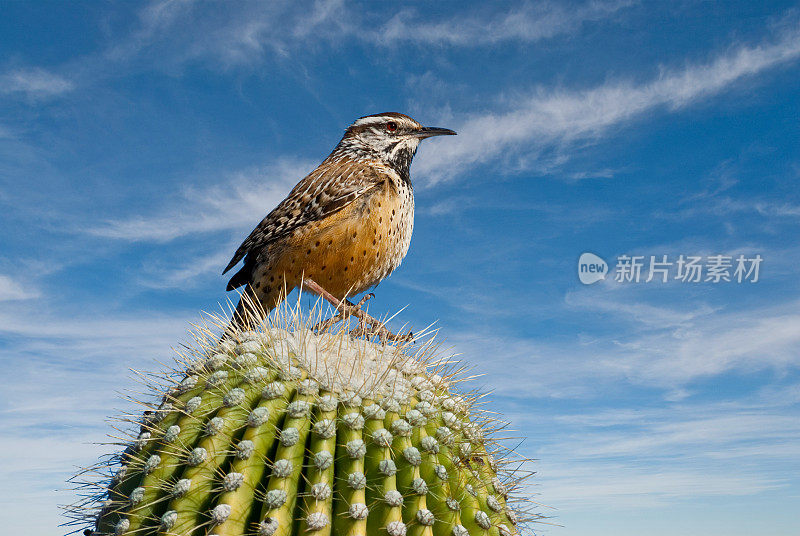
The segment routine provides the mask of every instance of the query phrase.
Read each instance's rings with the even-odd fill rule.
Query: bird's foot
[[[345,300],[347,306],[352,307],[351,314],[359,319],[359,326],[349,332],[352,337],[359,337],[366,336],[367,338],[378,337],[381,342],[385,343],[389,341],[398,342],[411,342],[413,339],[413,334],[409,332],[405,334],[395,334],[388,330],[384,324],[374,319],[360,308],[370,299],[374,298],[374,294],[370,293],[361,298],[360,302],[354,306]]]
[[[334,324],[352,317],[357,318],[359,322],[359,326],[349,332],[352,337],[365,337],[369,338],[376,337],[383,343],[390,342],[409,342],[413,340],[413,336],[411,332],[404,334],[395,334],[386,328],[385,324],[370,316],[362,307],[368,300],[375,296],[371,293],[365,295],[356,305],[347,300],[339,300],[311,279],[305,279],[302,286],[323,297],[335,306],[337,310],[337,315],[315,325],[312,329],[316,332],[323,332],[331,328]]]

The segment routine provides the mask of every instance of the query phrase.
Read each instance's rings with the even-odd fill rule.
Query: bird
[[[383,338],[393,334],[360,310],[361,303],[356,306],[346,300],[377,285],[398,267],[409,249],[414,222],[414,197],[409,168],[421,140],[437,136],[457,134],[446,128],[424,126],[407,115],[396,112],[385,112],[361,117],[347,127],[340,141],[318,167],[298,182],[290,192],[253,230],[238,248],[223,273],[227,273],[241,261],[243,266],[228,280],[227,292],[245,286],[231,324],[243,324],[249,304],[257,303],[259,311],[270,312],[293,288],[302,287],[332,302],[341,313],[343,309],[364,321],[368,318],[374,331]]]

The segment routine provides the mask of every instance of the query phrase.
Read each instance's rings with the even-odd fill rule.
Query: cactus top
[[[434,382],[442,380],[427,374],[423,365],[396,346],[375,343],[366,339],[339,336],[327,333],[317,334],[308,329],[289,331],[279,328],[274,328],[261,333],[247,332],[247,339],[233,347],[234,352],[245,344],[247,351],[274,361],[273,365],[287,365],[298,370],[305,370],[313,380],[301,386],[301,390],[309,391],[321,388],[339,395],[343,402],[355,402],[355,407],[361,404],[359,398],[382,396],[403,398],[416,391],[415,383],[435,388]]]
[[[245,332],[198,350],[196,359],[143,420],[129,447],[119,458],[123,466],[98,498],[99,511],[87,519],[94,524],[91,535],[242,535],[319,536],[381,534],[446,534],[454,536],[509,536],[517,534],[517,513],[508,500],[508,483],[515,481],[490,454],[498,451],[476,412],[465,399],[452,392],[451,383],[432,372],[427,360],[406,355],[402,349],[340,334],[316,334],[306,329],[291,330],[270,326],[262,330]],[[86,522],[85,505],[80,505],[81,519]]]

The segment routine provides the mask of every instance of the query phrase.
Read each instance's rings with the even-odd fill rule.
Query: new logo
[[[592,253],[586,252],[581,254],[578,263],[578,277],[582,284],[589,285],[606,278],[608,271],[608,265],[603,259]]]

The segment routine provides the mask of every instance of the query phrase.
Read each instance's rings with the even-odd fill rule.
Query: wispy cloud
[[[783,200],[767,200],[750,197],[746,199],[724,196],[720,196],[700,204],[695,204],[672,214],[664,214],[665,217],[686,217],[700,214],[722,216],[749,213],[756,214],[768,218],[770,222],[775,222],[777,218],[793,220],[800,217],[800,205]]]
[[[319,0],[312,2],[239,2],[234,9],[221,11],[218,5],[186,1],[155,1],[140,11],[137,28],[107,49],[105,57],[116,61],[132,59],[142,54],[152,55],[157,50],[158,60],[178,65],[188,62],[203,61],[224,68],[251,66],[273,57],[288,57],[322,46],[339,46],[344,42],[357,42],[386,49],[411,46],[477,47],[511,42],[528,43],[576,32],[586,23],[607,18],[622,9],[635,4],[635,0],[593,0],[570,6],[551,1],[531,3],[498,12],[485,7],[442,17],[432,20],[409,8],[370,10],[344,0]]]
[[[605,366],[635,380],[658,385],[683,385],[700,378],[709,377],[733,370],[744,372],[771,369],[779,371],[800,366],[800,328],[800,315],[794,312],[798,304],[794,303],[782,310],[769,310],[719,313],[700,319],[685,327],[660,330],[652,334],[623,338],[617,342],[622,359],[610,358],[605,361]]]
[[[203,283],[206,276],[213,275],[218,276],[223,268],[230,261],[232,254],[238,244],[232,244],[212,254],[186,258],[184,262],[177,265],[169,264],[161,264],[145,269],[145,273],[141,278],[141,284],[149,287],[162,289],[171,288],[189,288]]]
[[[481,14],[467,13],[433,22],[422,19],[415,11],[405,10],[397,14],[376,32],[365,34],[376,42],[385,46],[391,46],[399,42],[424,45],[444,45],[473,47],[511,41],[529,43],[577,31],[585,23],[606,18],[622,9],[636,4],[636,0],[620,0],[616,1],[591,1],[575,6],[552,2],[528,3],[503,13]]]
[[[680,500],[712,496],[747,496],[786,486],[786,482],[754,472],[745,474],[722,469],[712,472],[696,468],[692,470],[686,469],[641,467],[609,462],[605,463],[557,465],[547,466],[540,472],[540,487],[533,491],[546,492],[547,504],[556,504],[563,508],[600,509],[610,509],[628,511],[633,508],[647,508],[661,506]]]
[[[515,154],[530,154],[532,162],[545,148],[594,139],[605,133],[612,127],[631,122],[659,109],[678,111],[693,103],[720,93],[742,80],[800,58],[800,28],[795,22],[790,28],[783,30],[774,38],[755,45],[739,45],[705,63],[691,64],[681,69],[662,68],[657,76],[650,81],[641,83],[613,80],[587,90],[571,90],[535,88],[532,96],[520,95],[514,104],[501,113],[494,111],[473,115],[461,123],[450,121],[460,135],[432,152],[424,154],[417,167],[417,172],[433,182],[449,179],[470,166],[501,158],[505,152],[513,149]]]
[[[23,300],[39,297],[39,291],[35,289],[27,288],[22,284],[8,276],[0,274],[0,301]]]
[[[283,198],[297,181],[314,168],[314,163],[292,159],[283,159],[273,165],[233,173],[221,183],[202,189],[190,187],[170,203],[160,208],[158,213],[137,216],[119,220],[110,220],[90,228],[84,232],[100,237],[132,241],[149,241],[164,242],[185,236],[231,229],[252,228]]]
[[[309,48],[309,35],[319,42],[329,43],[357,33],[353,22],[361,17],[357,12],[350,13],[342,0],[320,0],[313,2],[298,3],[285,1],[267,2],[246,1],[237,3],[232,9],[220,9],[220,4],[215,2],[205,3],[192,0],[156,0],[141,9],[135,27],[127,34],[114,41],[102,55],[103,59],[117,62],[126,61],[140,61],[143,57],[154,58],[158,63],[178,68],[188,63],[199,62],[223,69],[251,66],[273,57],[286,57],[291,50]]]
[[[139,53],[157,39],[161,33],[169,32],[171,26],[190,13],[196,3],[194,0],[153,0],[138,11],[138,19],[133,30],[127,35],[114,42],[103,54],[106,59],[117,60],[129,59]]]
[[[40,68],[14,69],[0,75],[0,94],[21,94],[32,99],[41,99],[53,97],[71,91],[75,88],[75,83],[67,78]]]
[[[108,426],[107,417],[118,415],[121,407],[128,413],[141,411],[141,407],[120,398],[141,391],[129,368],[163,372],[163,367],[156,359],[169,364],[174,354],[172,348],[185,339],[189,320],[200,320],[199,315],[183,312],[160,314],[138,311],[117,312],[111,307],[76,306],[77,310],[51,311],[46,304],[39,302],[15,309],[0,308],[0,363],[4,364],[0,382],[0,471],[8,482],[21,482],[19,486],[0,489],[0,504],[13,504],[21,500],[25,507],[4,516],[10,529],[16,533],[47,534],[64,521],[55,505],[75,501],[74,493],[64,491],[66,479],[75,474],[78,465],[92,465],[100,455],[115,452],[117,448],[96,444],[110,439],[105,435],[117,433]],[[15,452],[25,452],[27,456],[14,456]],[[41,515],[30,515],[37,510]]]
[[[626,510],[637,507],[651,507],[708,496],[753,495],[792,484],[785,468],[796,465],[799,453],[800,428],[797,424],[797,410],[792,399],[784,399],[780,407],[765,406],[756,400],[716,403],[703,402],[670,404],[666,407],[620,408],[611,406],[579,412],[546,416],[533,412],[515,412],[509,416],[514,422],[544,429],[538,445],[525,445],[525,454],[543,460],[538,466],[541,489],[552,504],[571,509],[609,508]],[[738,468],[734,475],[729,470],[733,463]],[[635,459],[635,464],[622,462]]]
[[[534,396],[546,398],[591,398],[599,396],[609,386],[623,384],[660,389],[666,399],[682,399],[695,381],[731,372],[742,373],[769,370],[780,372],[800,368],[800,317],[797,300],[790,300],[780,305],[745,310],[721,309],[700,305],[683,310],[654,305],[630,305],[631,297],[604,296],[596,289],[570,296],[563,312],[551,314],[597,319],[597,312],[602,312],[605,328],[602,334],[594,334],[588,325],[585,333],[560,341],[552,337],[547,341],[529,339],[509,334],[503,336],[479,327],[448,336],[448,342],[469,361],[485,369],[486,356],[493,356],[487,374],[487,384],[496,386],[498,393],[509,396]]]
[[[615,339],[616,355],[605,360],[605,366],[634,380],[656,385],[683,386],[694,380],[736,370],[743,372],[768,369],[782,370],[788,367],[798,367],[800,351],[800,315],[796,313],[798,303],[791,299],[781,305],[762,307],[756,310],[723,309],[705,308],[684,319],[672,318],[672,311],[666,310],[658,315],[659,307],[652,307],[645,316],[631,315],[620,300],[585,295],[579,300],[574,300],[573,305],[582,309],[611,311],[617,306],[617,318],[627,319],[630,330]],[[643,330],[635,328],[637,324],[648,328]],[[660,319],[660,323],[654,323],[652,319]]]
[[[710,414],[700,415],[701,410],[694,405],[687,408],[672,408],[673,416],[669,418],[662,412],[649,416],[647,411],[639,414],[637,422],[629,423],[624,431],[613,429],[620,424],[609,425],[595,424],[592,441],[571,446],[571,456],[582,458],[625,457],[631,456],[663,458],[673,456],[680,452],[692,452],[694,456],[702,456],[718,459],[727,459],[752,456],[752,445],[760,445],[761,456],[782,457],[788,454],[784,447],[788,444],[793,446],[795,454],[800,455],[800,427],[795,417],[783,411],[770,413],[759,407],[751,410],[715,407]],[[680,414],[676,419],[674,413]]]

